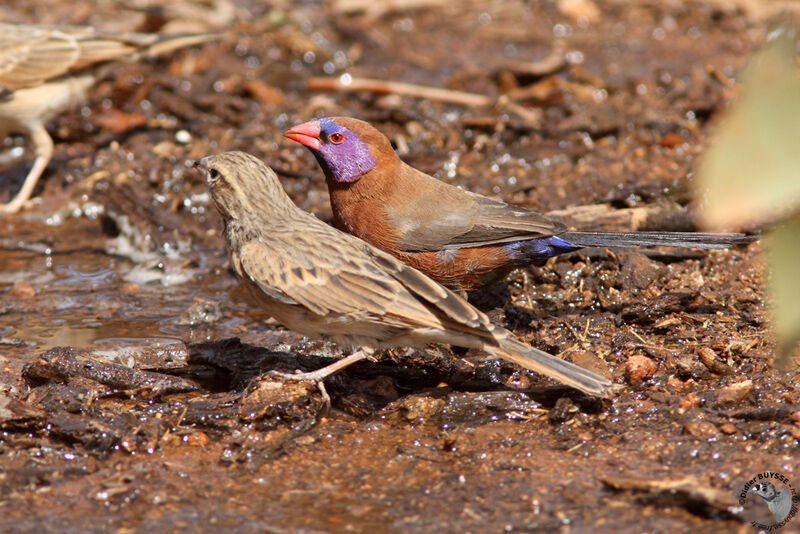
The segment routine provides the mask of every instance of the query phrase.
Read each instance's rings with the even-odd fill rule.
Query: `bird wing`
[[[458,237],[453,244],[463,246],[477,246],[514,241],[518,240],[551,236],[566,231],[566,226],[550,219],[538,212],[471,193],[475,197],[478,208],[473,227],[470,231]]]
[[[0,23],[0,84],[8,88],[17,88],[36,85],[47,79],[63,74],[73,65],[80,53],[75,37],[46,27]]]
[[[442,286],[419,271],[398,260],[397,258],[374,247],[369,246],[366,250],[370,255],[375,265],[402,284],[402,286],[416,298],[425,301],[430,305],[440,314],[457,323],[481,330],[491,330],[491,324],[488,317],[470,304],[463,298]]]
[[[404,252],[436,251],[446,247],[457,248],[480,246],[553,235],[564,231],[565,227],[537,212],[462,190],[433,178],[407,165],[403,169],[404,179],[400,182],[403,192],[398,196],[404,201],[386,205],[386,215],[398,237],[398,244]]]
[[[133,32],[114,34],[98,31],[91,27],[23,25],[0,23],[0,87],[11,89],[34,86],[56,77],[94,64],[123,58],[154,57],[181,48],[221,38],[219,34],[180,34],[170,35],[139,33]]]
[[[463,299],[397,259],[358,239],[335,230],[315,219],[314,232],[310,228],[301,235],[293,232],[291,240],[279,240],[292,245],[291,250],[275,250],[277,245],[263,240],[247,242],[239,251],[239,260],[246,275],[266,294],[283,302],[296,303],[319,315],[344,314],[379,317],[381,321],[405,327],[441,328],[443,319],[464,325],[468,330],[477,329],[488,332],[489,319]]]
[[[0,23],[0,85],[13,89],[37,85],[73,70],[101,61],[111,60],[131,54],[138,48],[123,41],[110,37],[97,37],[94,29],[89,27],[56,27]]]
[[[247,242],[239,251],[239,260],[246,275],[266,294],[281,301],[299,304],[318,315],[339,314],[361,314],[381,316],[391,312],[396,314],[413,312],[414,305],[405,297],[403,286],[396,280],[381,271],[362,251],[330,241],[330,235],[316,236],[311,230],[302,234],[294,233],[291,240],[281,241],[285,243],[292,243],[292,247],[284,251],[275,250],[283,245],[263,240]]]

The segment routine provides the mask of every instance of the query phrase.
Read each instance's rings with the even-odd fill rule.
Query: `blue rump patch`
[[[582,248],[571,243],[557,236],[551,236],[546,238],[533,239],[509,243],[503,247],[512,258],[519,261],[530,262],[544,261],[552,257]]]

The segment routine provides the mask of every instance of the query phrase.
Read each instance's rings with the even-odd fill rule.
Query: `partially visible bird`
[[[792,501],[792,495],[790,489],[785,486],[780,492],[776,491],[774,485],[768,481],[755,484],[750,490],[750,492],[760,496],[766,503],[776,522],[780,523],[787,517],[791,509]]]
[[[491,323],[488,317],[459,296],[388,254],[352,236],[335,229],[294,205],[281,186],[274,172],[257,158],[243,152],[230,152],[201,159],[195,165],[205,176],[214,202],[224,221],[224,233],[232,266],[242,283],[270,314],[286,327],[308,336],[327,338],[343,346],[359,350],[326,368],[297,376],[319,382],[333,372],[368,356],[378,349],[399,346],[422,347],[429,343],[445,343],[483,350],[593,395],[603,395],[612,383],[607,379],[514,339],[508,331]]]
[[[36,158],[18,194],[7,204],[0,206],[0,214],[18,212],[31,196],[37,182],[52,157],[53,142],[45,127],[47,123],[66,110],[84,103],[89,89],[99,76],[97,67],[113,60],[133,61],[157,56],[181,48],[217,39],[218,34],[184,34],[106,33],[90,27],[48,26],[0,23],[0,139],[12,133],[21,133],[30,136]]]
[[[751,237],[741,234],[674,232],[571,232],[562,224],[550,219],[538,212],[466,191],[438,180],[404,163],[394,151],[388,138],[368,123],[353,118],[335,117],[311,121],[291,128],[283,135],[310,148],[324,172],[329,190],[335,226],[388,252],[451,289],[469,291],[503,276],[515,268],[545,261],[551,257],[589,246],[665,246],[716,249],[753,241]]]

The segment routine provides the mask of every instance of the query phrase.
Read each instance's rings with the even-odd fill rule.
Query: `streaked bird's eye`
[[[214,168],[213,168],[209,170],[209,175],[211,179],[216,180],[220,177],[220,174],[218,170]]]

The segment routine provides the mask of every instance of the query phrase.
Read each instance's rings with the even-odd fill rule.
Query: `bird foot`
[[[271,374],[282,378],[285,380],[302,381],[306,381],[315,383],[319,389],[328,409],[330,409],[331,403],[331,399],[325,388],[324,383],[325,378],[350,365],[371,356],[372,350],[361,349],[333,363],[314,371],[306,372],[285,373],[277,371],[272,371]]]
[[[324,382],[325,375],[319,373],[327,368],[323,368],[319,370],[311,372],[291,372],[269,371],[270,376],[279,378],[285,381],[310,382],[314,383],[319,390],[326,406],[326,411],[331,409],[331,399],[325,387]]]

